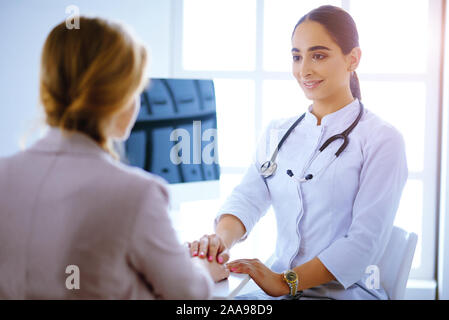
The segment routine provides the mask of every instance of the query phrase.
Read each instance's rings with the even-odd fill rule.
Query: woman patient
[[[178,242],[167,213],[169,200],[164,183],[161,179],[142,170],[121,164],[111,147],[112,140],[123,140],[128,137],[139,110],[139,95],[145,84],[146,50],[123,26],[106,20],[80,17],[80,29],[67,29],[64,22],[55,27],[49,35],[43,47],[40,78],[40,97],[50,128],[45,136],[29,148],[10,157],[0,159],[0,299],[205,299],[210,297],[213,282],[228,277],[228,272],[222,265],[209,263],[204,259],[190,258],[187,249]]]

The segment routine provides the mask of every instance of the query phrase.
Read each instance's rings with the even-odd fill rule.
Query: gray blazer
[[[56,128],[50,128],[47,135],[28,149],[9,157],[0,159],[0,299],[210,299],[213,283],[208,273],[200,264],[193,263],[185,248],[178,240],[168,215],[168,195],[163,180],[142,170],[124,165],[114,160],[86,135],[78,133],[67,136]],[[76,285],[79,278],[79,290]]]

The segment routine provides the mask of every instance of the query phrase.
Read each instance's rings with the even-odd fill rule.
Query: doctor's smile
[[[304,86],[308,89],[313,89],[319,86],[323,81],[323,80],[319,81],[305,81],[303,82]]]

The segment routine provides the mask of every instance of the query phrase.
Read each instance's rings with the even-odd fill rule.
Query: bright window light
[[[362,53],[362,59],[358,70],[362,73],[425,73],[427,64],[428,32],[428,14],[429,0],[393,0],[378,0],[376,1],[351,1],[350,11],[357,25]]]
[[[214,79],[215,86],[217,107],[219,162],[221,166],[236,167],[249,166],[254,151],[255,141],[254,110],[254,96],[255,94],[254,81],[248,80],[226,79]]]
[[[184,0],[183,29],[183,66],[185,70],[255,70],[255,48],[256,30],[255,16],[256,0],[225,0]]]
[[[422,242],[423,197],[423,184],[421,180],[409,179],[406,184],[396,216],[394,223],[394,225],[402,228],[408,232],[415,232],[418,236],[418,240],[413,262],[412,264],[412,268],[419,268],[421,264]]]

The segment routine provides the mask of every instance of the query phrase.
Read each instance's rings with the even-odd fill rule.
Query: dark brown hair
[[[305,21],[314,21],[319,23],[324,27],[335,42],[341,49],[344,55],[349,54],[353,48],[359,46],[359,38],[356,25],[351,15],[341,8],[329,5],[323,5],[311,11],[302,17],[295,26],[292,36],[299,25]],[[350,86],[352,94],[355,98],[361,99],[360,84],[355,70],[351,75],[350,82]]]

